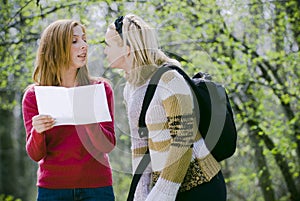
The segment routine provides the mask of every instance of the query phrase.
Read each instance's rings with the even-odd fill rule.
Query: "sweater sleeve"
[[[195,126],[195,118],[193,118],[193,103],[191,91],[187,83],[181,75],[174,71],[169,71],[162,76],[162,86],[159,95],[162,100],[162,104],[166,114],[167,120],[167,126],[172,138],[165,165],[156,184],[155,185],[147,198],[147,201],[162,200],[170,201],[175,200],[178,190],[185,176],[192,157],[192,151],[191,146],[195,139],[197,132],[197,126]]]
[[[34,90],[34,86],[32,85],[26,90],[23,97],[22,104],[23,120],[26,132],[26,150],[28,154],[31,159],[37,162],[46,156],[46,144],[45,135],[43,134],[37,133],[37,131],[33,128],[32,123],[32,118],[36,115],[38,115],[38,111],[36,99]]]
[[[151,173],[151,164],[150,162],[141,176],[141,177],[137,185],[134,197],[134,201],[145,201],[150,191]],[[140,163],[141,157],[135,157],[133,160],[133,164],[136,165]],[[136,169],[136,167],[133,167],[133,169]],[[139,160],[139,161],[136,160],[140,159]]]
[[[131,129],[131,134],[132,134],[131,138],[132,160],[132,168],[133,174],[134,174],[142,158],[148,147],[148,144],[147,139],[143,139],[137,136],[138,134],[137,124],[136,124],[138,120],[137,119],[139,116],[139,112],[141,111],[135,111],[133,115],[131,117],[128,112],[130,105],[136,109],[138,108],[137,104],[135,104],[136,102],[132,103],[132,101],[137,101],[140,97],[139,96],[134,98],[135,99],[130,98],[130,94],[132,93],[130,87],[127,82],[124,88],[123,94],[125,107],[129,118],[133,118],[129,122],[129,126]],[[137,185],[136,190],[134,196],[134,201],[145,201],[148,195],[150,190],[151,174],[152,170],[151,163],[150,163],[142,174],[140,179]]]

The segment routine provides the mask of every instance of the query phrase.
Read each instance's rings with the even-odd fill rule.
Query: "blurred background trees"
[[[181,61],[184,68],[191,75],[199,71],[209,72],[216,81],[223,83],[228,90],[235,114],[238,131],[238,149],[233,157],[223,162],[222,166],[228,187],[228,200],[263,201],[300,201],[300,195],[300,89],[300,57],[299,53],[300,37],[300,0],[194,0],[182,1],[178,0],[148,1],[77,1],[17,0],[13,1],[1,0],[0,5],[0,121],[0,200],[4,200],[5,195],[11,195],[26,201],[35,200],[36,164],[30,160],[25,151],[25,132],[22,121],[21,102],[24,90],[31,80],[36,51],[42,30],[55,19],[70,18],[79,20],[86,25],[88,32],[89,54],[89,67],[92,75],[108,77],[114,86],[116,105],[116,131],[118,142],[116,149],[110,154],[114,177],[114,186],[117,201],[125,200],[131,179],[130,144],[127,121],[122,100],[122,92],[125,81],[121,71],[108,69],[103,52],[102,42],[107,27],[117,16],[132,13],[139,15],[157,29],[162,49]]]

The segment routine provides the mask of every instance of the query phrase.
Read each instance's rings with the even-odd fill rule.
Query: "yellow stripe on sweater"
[[[157,142],[153,142],[150,138],[149,141],[149,149],[156,151],[163,152],[167,151],[169,149],[171,141],[171,139]]]
[[[172,147],[171,149],[178,149],[177,151],[169,152],[174,154],[171,156],[169,155],[166,166],[165,167],[162,172],[161,177],[169,181],[171,181],[177,183],[181,183],[183,180],[185,176],[185,174],[191,161],[192,149],[190,148],[187,149],[179,148]],[[176,174],[174,174],[175,171],[173,170],[176,170]]]
[[[193,103],[190,95],[180,94],[175,94],[173,95],[168,97],[167,99],[163,100],[163,104],[167,114],[169,115],[167,116],[175,116],[179,114],[181,115],[189,113],[192,113],[193,109]]]
[[[140,157],[144,155],[147,149],[147,147],[142,147],[134,149],[133,148],[132,153],[134,158]]]
[[[162,123],[156,123],[148,124],[147,127],[149,131],[151,131],[164,130],[168,128],[168,122],[164,122]]]

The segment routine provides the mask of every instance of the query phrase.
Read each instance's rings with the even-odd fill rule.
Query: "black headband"
[[[117,18],[114,23],[116,28],[116,30],[122,39],[123,39],[122,35],[122,31],[123,21],[124,17],[122,16],[121,16]]]

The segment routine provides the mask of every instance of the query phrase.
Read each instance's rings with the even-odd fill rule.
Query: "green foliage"
[[[123,200],[127,197],[129,190],[129,189],[131,182],[132,176],[129,174],[124,174],[124,172],[114,171],[113,176],[114,185],[113,186],[115,194],[116,201],[125,201]]]
[[[9,195],[0,194],[0,201],[21,201],[21,199],[17,198],[13,197],[15,196]]]
[[[209,72],[216,81],[224,84],[229,94],[234,111],[239,133],[237,153],[222,166],[228,186],[229,200],[271,200],[265,191],[273,193],[276,200],[286,201],[292,199],[293,192],[291,185],[300,190],[300,163],[299,159],[300,141],[300,103],[300,72],[300,28],[299,1],[271,1],[237,0],[215,1],[208,0],[198,1],[194,0],[186,1],[173,0],[157,1],[70,1],[20,1],[1,1],[0,32],[0,108],[10,112],[18,106],[20,100],[16,100],[17,95],[22,93],[25,87],[32,82],[31,77],[34,66],[35,55],[41,31],[51,22],[60,18],[72,18],[80,20],[86,25],[90,44],[89,65],[91,71],[95,76],[103,75],[111,80],[115,91],[116,109],[116,131],[118,140],[117,147],[110,155],[112,166],[114,170],[114,187],[117,199],[124,200],[129,187],[130,178],[130,139],[125,111],[122,101],[122,94],[124,79],[120,73],[108,68],[103,53],[103,47],[100,43],[103,39],[107,27],[117,16],[132,13],[138,14],[157,29],[162,50],[185,59],[181,63],[189,75],[199,71]],[[267,170],[271,174],[270,178],[263,177]],[[264,160],[267,165],[260,165],[258,160]],[[265,181],[270,181],[271,185],[262,186]],[[282,165],[288,166],[287,171]]]

